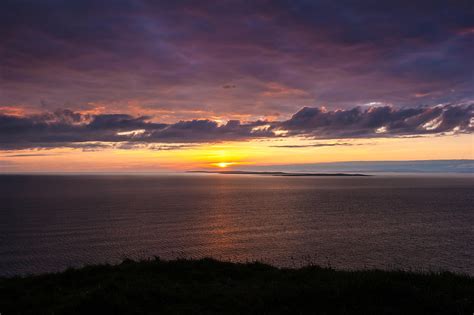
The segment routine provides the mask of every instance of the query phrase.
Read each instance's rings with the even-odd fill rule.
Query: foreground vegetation
[[[0,279],[0,314],[31,313],[71,314],[112,313],[143,314],[152,313],[275,313],[359,314],[472,314],[474,310],[474,278],[450,273],[424,274],[400,271],[341,271],[313,266],[296,269],[280,269],[259,263],[236,264],[209,259],[164,261],[156,259],[139,262],[125,261],[118,265],[100,265],[68,270],[60,273]]]

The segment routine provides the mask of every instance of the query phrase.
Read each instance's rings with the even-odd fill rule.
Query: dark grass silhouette
[[[474,310],[474,278],[447,272],[437,273],[419,273],[403,271],[339,271],[329,268],[310,266],[297,269],[282,269],[259,263],[249,263],[243,264],[217,261],[212,259],[164,261],[157,259],[137,262],[126,260],[118,265],[98,265],[69,270],[59,273],[0,279],[0,310],[1,314],[32,313],[66,314],[113,313],[140,314],[153,313],[289,313],[334,314],[471,314]]]

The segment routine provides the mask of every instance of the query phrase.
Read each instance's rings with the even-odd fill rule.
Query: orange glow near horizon
[[[350,161],[413,160],[454,159],[474,159],[474,138],[470,135],[457,135],[455,136],[434,137],[424,138],[391,138],[318,141],[319,145],[326,143],[340,145],[318,146],[310,146],[317,141],[293,138],[270,140],[231,142],[193,146],[188,148],[172,150],[122,149],[110,149],[95,151],[83,151],[78,149],[62,148],[46,150],[34,150],[0,151],[0,172],[129,172],[180,171],[218,168],[243,169],[247,166],[290,164],[303,164]]]

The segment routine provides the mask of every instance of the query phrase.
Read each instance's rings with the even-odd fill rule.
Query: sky
[[[235,169],[352,161],[451,160],[474,160],[474,3],[470,1],[299,1],[167,1],[125,0],[105,1],[83,0],[2,0],[0,4],[0,172],[165,171],[224,168]]]

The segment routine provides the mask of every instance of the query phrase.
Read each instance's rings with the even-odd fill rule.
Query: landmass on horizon
[[[298,173],[276,172],[270,172],[260,171],[262,172],[254,171],[241,171],[237,170],[227,171],[215,171],[195,170],[191,170],[186,173],[202,173],[213,174],[236,175],[266,175],[277,176],[300,177],[311,177],[313,176],[318,177],[322,176],[335,177],[368,176],[372,175],[359,174],[339,173]]]

